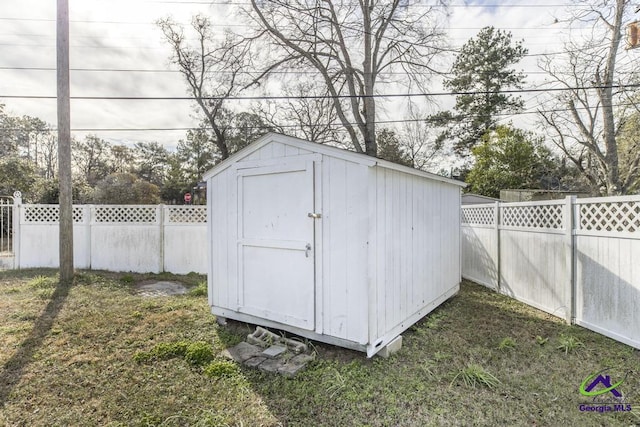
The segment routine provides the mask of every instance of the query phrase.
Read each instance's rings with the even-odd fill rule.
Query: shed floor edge
[[[374,343],[367,346],[367,353],[368,357],[372,357],[381,350],[395,338],[400,335],[409,328],[436,309],[446,301],[456,295],[460,289],[460,283],[457,284],[434,300],[429,303],[406,319],[400,324],[396,326],[380,337],[375,340]]]
[[[292,326],[283,324],[258,317],[246,314],[215,306],[211,306],[211,313],[216,316],[270,328],[286,331],[309,339],[328,344],[338,346],[365,353],[367,352],[367,345],[344,339],[316,333],[316,332],[299,328]]]

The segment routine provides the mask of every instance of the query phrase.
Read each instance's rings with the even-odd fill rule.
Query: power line
[[[146,132],[169,131],[208,130],[213,130],[209,127],[159,127],[137,128],[107,128],[85,127],[83,128],[72,128],[72,132]],[[294,129],[306,127],[333,127],[340,128],[344,126],[342,123],[336,122],[334,123],[323,123],[287,125],[272,125],[268,124],[257,126],[230,126],[226,128],[229,130],[235,130],[276,129]],[[565,108],[553,108],[544,110],[535,109],[535,111],[527,110],[515,113],[498,113],[494,115],[497,117],[503,117],[504,120],[514,116],[523,115],[528,115],[544,113],[563,112],[568,112],[569,110]],[[381,125],[388,124],[425,122],[424,118],[421,119],[376,120],[376,124]],[[20,128],[0,128],[0,132],[5,131],[20,131]],[[631,106],[636,104],[630,103],[621,103],[613,106],[616,107]],[[56,128],[51,127],[43,131],[37,131],[42,133],[51,132],[55,132]],[[589,110],[585,107],[576,107],[577,110]],[[349,125],[356,126],[356,122],[350,122]]]
[[[625,84],[582,86],[551,88],[509,89],[498,91],[466,91],[444,92],[422,93],[410,93],[404,94],[400,93],[369,95],[371,96],[331,95],[304,95],[300,96],[280,95],[238,96],[220,96],[202,97],[203,100],[216,101],[216,100],[255,101],[267,100],[316,99],[388,98],[417,97],[425,97],[471,95],[513,94],[520,93],[559,92],[581,90],[610,89],[627,89],[640,87],[639,83]],[[129,101],[193,101],[193,97],[146,97],[124,96],[72,96],[71,100],[97,100],[116,101],[120,100]],[[56,99],[56,96],[34,95],[0,95],[0,98],[15,99]]]
[[[212,128],[207,127],[158,127],[136,128],[109,128],[85,127],[83,128],[72,128],[72,132],[147,132],[170,131],[212,130]],[[226,129],[230,130],[263,129],[296,129],[304,127],[333,127],[340,128],[344,126],[342,123],[337,122],[333,123],[324,123],[285,125],[273,125],[269,124],[258,126],[231,126]],[[542,113],[569,112],[569,108],[554,108],[540,109],[538,105],[522,111],[511,113],[497,113],[493,116],[499,117],[498,121],[504,121],[515,116],[530,115],[534,115]],[[408,123],[425,122],[424,118],[419,119],[376,120],[376,124],[380,125],[389,124]],[[616,108],[632,106],[636,106],[636,103],[630,102],[625,102],[612,105]],[[24,129],[16,128],[0,128],[0,132],[7,131],[19,131]],[[43,131],[37,131],[44,133],[57,131],[53,126]],[[576,106],[576,110],[582,111],[591,110],[587,107]],[[356,122],[350,122],[349,125],[358,126]],[[471,118],[474,116],[470,115],[465,118]]]
[[[125,68],[71,68],[70,71],[77,72],[120,72],[143,73],[165,73],[178,74],[183,72],[179,70],[161,69]],[[43,71],[52,72],[57,71],[52,67],[20,67],[0,66],[0,71]],[[270,74],[283,75],[316,75],[317,71],[288,70],[270,71]],[[235,72],[223,70],[213,70],[211,74],[258,74],[254,72],[244,71]],[[406,75],[407,72],[384,72],[378,74],[380,75]],[[544,71],[522,71],[526,74],[549,74]],[[441,74],[452,74],[450,71]]]

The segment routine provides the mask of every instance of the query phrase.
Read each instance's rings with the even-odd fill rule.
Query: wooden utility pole
[[[74,272],[73,251],[72,191],[71,166],[71,141],[70,118],[70,88],[69,65],[69,9],[68,0],[57,0],[57,101],[58,135],[59,217],[59,248],[60,282],[68,284],[72,281]]]

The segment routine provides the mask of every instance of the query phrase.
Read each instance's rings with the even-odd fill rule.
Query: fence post
[[[92,261],[92,236],[93,226],[92,209],[92,205],[82,205],[83,211],[83,219],[82,224],[85,228],[86,232],[86,241],[88,256],[88,269],[91,270],[93,262]]]
[[[12,243],[13,257],[13,269],[21,269],[20,258],[20,254],[21,246],[20,241],[21,237],[20,228],[22,204],[22,195],[21,191],[15,191],[13,194],[12,221]]]
[[[164,249],[165,243],[165,210],[166,206],[164,204],[160,204],[157,209],[158,209],[159,228],[160,238],[160,246],[159,250],[160,250],[159,256],[160,258],[159,262],[160,272],[165,272],[165,247]]]
[[[496,289],[498,293],[501,293],[501,270],[500,247],[500,202],[496,200],[494,210],[494,223],[496,242],[496,252],[495,257],[497,278],[496,279]]]
[[[575,277],[574,254],[574,228],[573,207],[577,196],[566,196],[563,212],[565,233],[565,250],[567,273],[565,292],[565,302],[567,307],[565,315],[565,319],[570,325],[573,321],[575,316]]]

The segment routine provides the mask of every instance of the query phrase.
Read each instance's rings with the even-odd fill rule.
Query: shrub
[[[207,296],[208,294],[208,290],[207,283],[205,282],[200,282],[197,286],[193,288],[189,291],[189,295],[194,297]]]
[[[185,357],[190,343],[183,341],[171,343],[159,343],[151,350],[147,352],[141,351],[135,353],[133,357],[135,362],[144,363],[161,360],[167,360],[178,357]]]
[[[216,361],[209,364],[204,370],[204,374],[212,378],[231,377],[238,373],[238,368],[236,364],[230,361]]]
[[[185,352],[184,357],[186,361],[193,365],[203,365],[210,362],[214,359],[214,355],[212,345],[206,342],[202,341],[197,341],[199,342],[194,342],[188,345]]]

